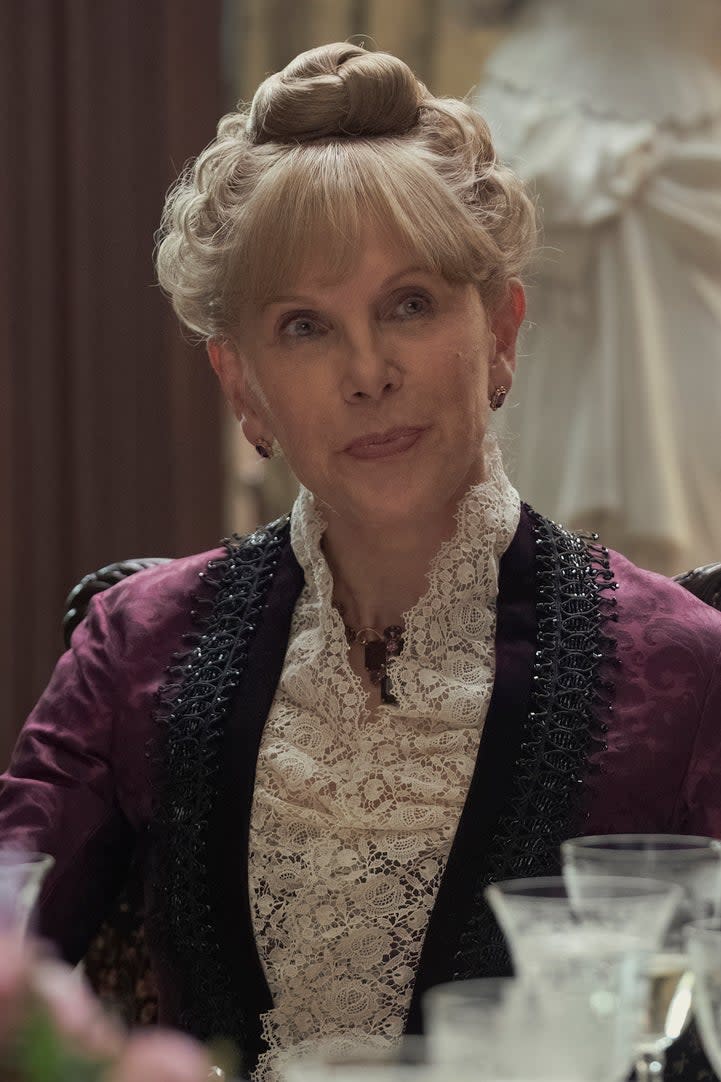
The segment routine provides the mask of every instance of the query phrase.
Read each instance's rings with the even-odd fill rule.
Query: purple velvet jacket
[[[147,934],[159,985],[161,1018],[204,1037],[218,1031],[232,1034],[244,1050],[248,1068],[261,1048],[258,1015],[272,1005],[253,937],[247,885],[248,831],[258,746],[283,662],[292,612],[303,581],[282,523],[244,542],[138,573],[96,597],[21,734],[9,770],[0,781],[0,839],[54,854],[57,862],[42,894],[40,927],[72,962],[80,959],[134,860],[139,860],[145,884]],[[447,979],[504,972],[508,965],[500,935],[483,900],[483,887],[494,878],[556,871],[559,841],[571,834],[640,831],[721,834],[721,615],[675,584],[560,530],[524,507],[519,529],[500,566],[495,683],[471,785],[424,942],[408,1024],[418,1030],[420,996],[427,987]]]

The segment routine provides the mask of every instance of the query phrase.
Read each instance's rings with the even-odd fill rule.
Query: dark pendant
[[[379,672],[384,672],[387,659],[387,647],[385,639],[379,639],[365,643],[364,648],[364,663],[367,670],[372,674]]]
[[[357,631],[344,624],[347,641],[350,647],[360,643],[364,649],[364,666],[373,685],[380,687],[382,704],[399,705],[390,690],[390,681],[387,671],[388,659],[398,656],[403,648],[403,628],[398,625],[391,625],[385,628],[382,636],[371,627],[365,627]]]
[[[380,681],[381,704],[398,705],[397,700],[392,693],[390,689],[390,679],[388,675],[384,674]]]

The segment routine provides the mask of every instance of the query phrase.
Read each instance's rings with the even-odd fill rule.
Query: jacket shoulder
[[[205,576],[214,563],[224,558],[225,550],[219,547],[208,551],[179,558],[134,572],[95,595],[90,604],[90,608],[98,608],[110,618],[124,615],[128,617],[137,616],[146,619],[154,617],[161,621],[170,617],[179,606],[185,609],[202,588]]]
[[[219,547],[140,570],[98,593],[91,601],[86,618],[73,634],[73,648],[78,639],[86,635],[108,637],[128,655],[144,651],[148,643],[174,641],[204,620],[215,589],[227,573],[233,581],[236,593],[249,587],[257,568],[267,561],[275,561],[279,552],[287,548],[288,532],[288,515],[246,536],[234,536]]]
[[[670,637],[677,635],[680,640],[691,642],[695,638],[698,651],[708,652],[715,661],[721,650],[721,612],[712,605],[700,599],[675,580],[637,566],[621,554],[610,550],[609,560],[617,585],[616,595],[620,621],[636,625],[646,640],[654,627]]]
[[[136,572],[98,593],[91,599],[86,616],[73,631],[70,650],[76,658],[90,660],[131,680],[145,679],[150,673],[165,671],[172,653],[182,649],[184,636],[194,628],[194,611],[210,591],[205,582],[211,562],[224,558],[224,550],[219,548],[177,559]]]

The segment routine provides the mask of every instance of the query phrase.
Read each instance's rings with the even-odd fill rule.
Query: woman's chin
[[[447,463],[427,462],[417,464],[414,469],[400,469],[396,472],[355,470],[334,478],[332,484],[318,488],[317,495],[347,526],[364,530],[385,531],[400,530],[434,521],[439,524],[444,517],[454,524],[458,503],[471,484],[482,478],[482,464],[469,463],[449,469]]]
[[[437,515],[442,509],[442,504],[437,500],[437,495],[425,487],[420,490],[408,486],[391,488],[382,492],[369,493],[364,497],[354,499],[352,509],[348,517],[360,526],[380,531],[400,530],[421,522],[430,515]],[[454,506],[449,509],[449,517],[453,518]]]

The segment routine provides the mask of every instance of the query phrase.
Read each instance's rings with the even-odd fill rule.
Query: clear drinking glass
[[[721,918],[709,918],[689,923],[683,931],[694,981],[694,1011],[704,1049],[717,1076],[721,1076]]]
[[[455,982],[430,989],[424,997],[423,1009],[431,1059],[441,1064],[453,1066],[483,1082],[623,1082],[632,1066],[638,1031],[639,1006],[643,996],[643,972],[640,956],[616,954],[588,973],[582,965],[549,983],[536,978],[495,978]]]
[[[567,1021],[560,1018],[556,1030],[546,1019],[539,1038],[545,1042],[551,1032],[566,1049],[566,1066],[573,1048],[588,1052],[587,1078],[624,1077],[633,1060],[633,1049],[640,1036],[647,993],[647,958],[662,942],[682,892],[678,886],[663,881],[602,875],[585,877],[571,889],[562,877],[510,880],[491,885],[485,893],[507,939],[517,973],[523,981],[538,987],[550,1003],[563,1002]],[[603,1026],[594,1016],[593,1010],[605,1004],[610,1011]],[[623,994],[618,983],[622,972],[626,974]],[[623,1002],[624,1017],[619,1019],[616,1013]],[[553,1063],[552,1049],[547,1042],[547,1055]],[[598,1035],[605,1037],[599,1046],[593,1042]]]
[[[426,992],[422,1000],[424,1027],[427,1037],[429,1058],[437,1062],[468,1064],[482,1063],[495,1074],[494,1060],[502,1055],[500,1037],[511,1008],[511,999],[518,982],[513,977],[499,977],[457,981],[433,987]]]
[[[667,1048],[685,1029],[691,1013],[693,980],[682,932],[683,926],[693,920],[721,914],[721,843],[713,839],[693,836],[630,834],[585,837],[564,842],[561,847],[565,876],[569,884],[569,890],[580,889],[588,878],[606,875],[613,878],[647,876],[677,884],[682,893],[662,942],[649,961],[650,985],[643,1036],[639,1043],[636,1070],[639,1082],[662,1079]]]
[[[487,887],[486,896],[507,939],[517,973],[528,975],[537,970],[547,978],[553,969],[561,975],[566,969],[574,971],[584,958],[587,970],[596,958],[603,960],[625,952],[656,951],[662,941],[681,896],[680,888],[667,882],[631,877],[617,877],[598,875],[574,880],[572,884],[562,877],[519,879],[499,882]]]
[[[54,858],[46,854],[15,849],[0,849],[0,932],[4,934],[18,934],[22,937],[26,934],[33,910],[38,897],[43,880],[54,863]]]
[[[281,1054],[272,1072],[284,1082],[460,1082],[458,1076],[429,1060],[427,1042],[421,1037],[386,1038],[380,1037],[367,1037],[363,1039],[351,1033],[326,1040],[317,1041]],[[466,1082],[473,1082],[469,1075]]]

